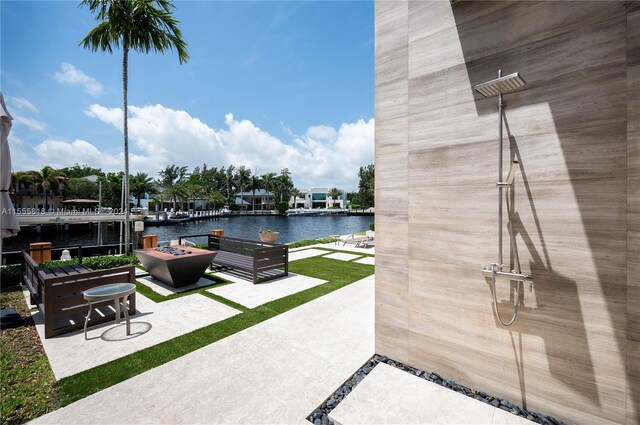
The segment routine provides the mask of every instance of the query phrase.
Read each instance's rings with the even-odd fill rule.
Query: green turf
[[[57,383],[61,403],[65,405],[130,378],[257,324],[368,276],[374,273],[374,266],[317,257],[290,262],[289,272],[317,278],[327,281],[326,283],[286,297],[264,304],[253,309],[239,308],[240,314],[180,336],[170,340],[63,379]],[[204,291],[204,295],[219,301],[219,297]],[[140,292],[148,296],[144,291],[150,289],[139,283]],[[167,298],[187,295],[186,293],[173,295]]]

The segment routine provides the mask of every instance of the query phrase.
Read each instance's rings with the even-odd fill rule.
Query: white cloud
[[[86,164],[95,167],[99,167],[106,171],[110,171],[123,168],[123,161],[119,155],[110,155],[102,152],[89,142],[82,140],[77,140],[70,142],[55,140],[47,140],[35,146],[34,150],[43,161],[43,165],[50,165],[55,168],[61,168],[78,164]]]
[[[60,83],[72,86],[81,86],[85,92],[93,96],[98,96],[104,93],[104,87],[96,80],[94,78],[87,75],[73,65],[65,62],[61,63],[61,72],[56,72],[54,75],[54,79]]]
[[[46,126],[45,124],[35,119],[26,117],[15,113],[11,113],[14,119],[14,123],[18,123],[27,127],[32,130],[41,132],[45,130]]]
[[[28,100],[26,98],[20,97],[8,97],[8,100],[11,106],[15,107],[21,110],[24,110],[35,113],[38,113],[38,109]]]
[[[168,164],[185,165],[192,169],[205,163],[211,166],[243,165],[259,174],[289,169],[295,185],[302,189],[313,187],[338,187],[349,191],[358,189],[358,168],[374,161],[374,119],[362,120],[352,123],[344,123],[338,129],[328,126],[310,126],[303,136],[293,136],[291,140],[286,142],[261,129],[249,120],[237,120],[232,113],[225,116],[225,127],[216,130],[184,111],[171,109],[161,105],[148,105],[143,107],[129,106],[130,173],[145,172],[152,176],[157,176],[158,171]],[[40,163],[57,167],[70,166],[78,163],[101,168],[105,171],[114,171],[123,169],[122,149],[116,154],[105,153],[84,139],[71,142],[55,140],[46,140],[34,148]],[[122,131],[122,110],[118,108],[109,108],[99,105],[91,105],[85,115],[99,120],[115,128],[118,132]]]

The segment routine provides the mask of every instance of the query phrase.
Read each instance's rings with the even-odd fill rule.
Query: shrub
[[[289,208],[289,206],[288,202],[286,202],[282,201],[284,202],[279,202],[276,206],[278,213],[282,215],[286,213],[286,212]]]
[[[0,268],[0,277],[1,287],[3,292],[13,290],[17,287],[21,285],[21,264],[12,264]]]
[[[297,248],[311,245],[331,243],[335,241],[335,238],[326,237],[328,238],[308,239],[302,240],[294,242],[290,244],[288,244],[289,248]]]
[[[96,270],[100,270],[128,265],[134,265],[140,262],[134,254],[128,254],[130,255],[114,256],[109,256],[87,257],[83,258],[82,264],[89,268]],[[77,258],[63,261],[52,261],[41,264],[44,267],[59,267],[61,266],[78,264]]]
[[[375,231],[375,222],[371,222],[369,225],[369,227],[371,231]]]

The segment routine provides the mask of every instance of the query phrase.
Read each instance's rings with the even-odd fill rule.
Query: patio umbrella
[[[0,93],[0,130],[1,134],[0,145],[0,211],[1,215],[0,228],[0,261],[2,250],[2,238],[15,236],[20,229],[16,215],[8,192],[11,181],[11,159],[8,141],[8,137],[12,124],[12,117],[8,112],[5,103],[4,98],[2,93]]]

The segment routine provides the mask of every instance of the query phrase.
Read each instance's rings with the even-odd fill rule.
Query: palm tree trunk
[[[128,56],[129,46],[125,36],[125,40],[123,44],[123,109],[124,123],[123,127],[124,137],[124,162],[125,168],[124,173],[125,213],[125,254],[130,254],[130,230],[129,201],[129,160],[128,137],[128,101],[127,97],[128,93]]]

